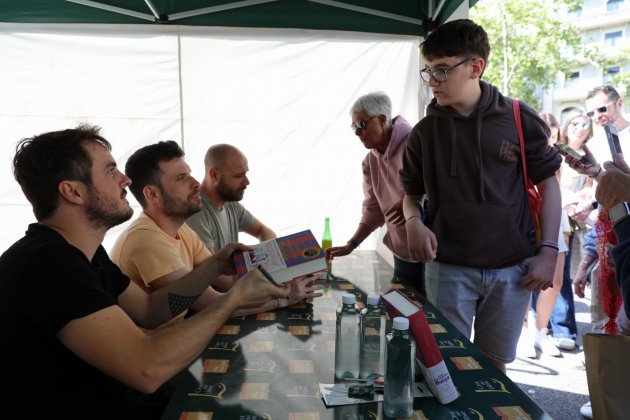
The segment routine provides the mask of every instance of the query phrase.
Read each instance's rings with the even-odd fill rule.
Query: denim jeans
[[[520,279],[527,273],[527,267],[523,264],[497,269],[482,269],[431,262],[426,264],[426,277],[427,299],[465,336],[470,337],[474,326],[474,344],[491,359],[505,363],[513,362],[516,354],[516,347],[520,334],[524,315],[528,306],[531,295],[530,291],[520,284]]]

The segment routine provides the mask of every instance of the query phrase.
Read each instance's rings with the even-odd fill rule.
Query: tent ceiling
[[[215,0],[32,0],[2,0],[0,11],[0,22],[37,23],[107,23],[130,24],[173,24],[199,26],[261,27],[339,30],[423,36],[433,27],[442,23],[465,1],[472,7],[479,0],[245,0],[237,1]]]

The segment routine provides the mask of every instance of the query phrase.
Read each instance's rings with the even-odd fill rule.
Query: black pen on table
[[[280,286],[273,278],[268,272],[262,265],[258,265],[257,267],[266,279],[270,282],[277,287],[281,287]]]

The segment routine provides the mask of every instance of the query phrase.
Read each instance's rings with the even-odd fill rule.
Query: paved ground
[[[538,359],[531,359],[519,354],[514,362],[507,366],[507,375],[542,408],[555,420],[577,420],[584,419],[579,412],[580,407],[589,400],[586,373],[583,363],[584,357],[581,335],[590,331],[590,291],[587,287],[585,299],[575,298],[576,319],[579,333],[577,343],[579,347],[571,351],[562,351],[562,357],[552,357],[543,355]]]

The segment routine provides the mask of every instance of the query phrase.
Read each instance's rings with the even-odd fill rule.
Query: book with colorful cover
[[[416,359],[431,391],[441,404],[447,404],[458,398],[458,393],[440,351],[423,310],[419,305],[400,292],[396,290],[381,296],[390,316],[403,316],[409,319],[410,330],[416,342]]]
[[[254,268],[263,263],[267,264],[266,270],[274,279],[278,283],[282,283],[312,274],[320,274],[324,276],[327,271],[327,266],[324,251],[310,230],[307,230],[252,245],[250,251],[237,251],[234,256],[237,275],[241,277]]]

